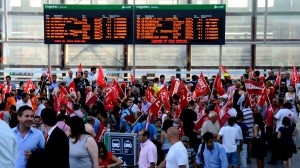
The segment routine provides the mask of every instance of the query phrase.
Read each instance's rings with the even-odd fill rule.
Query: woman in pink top
[[[66,123],[66,121],[68,117],[64,112],[60,111],[62,113],[58,114],[57,119],[57,125],[61,130],[65,132],[67,136],[70,135],[70,128]]]

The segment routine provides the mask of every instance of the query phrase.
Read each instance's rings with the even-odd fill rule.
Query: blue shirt
[[[126,122],[125,130],[129,133],[131,132],[129,122],[128,124],[127,120],[124,119],[125,116],[130,115],[130,111],[129,113],[128,109],[124,109],[123,111],[122,109],[120,120],[120,129],[121,129],[124,122]]]
[[[212,150],[211,151],[207,148],[206,144],[203,153],[205,163],[204,168],[228,168],[228,163],[226,153],[224,147],[220,144],[216,142],[214,142],[214,146]],[[198,164],[202,164],[200,155],[202,144],[201,144],[198,149],[198,152],[196,156],[196,163]]]
[[[95,131],[95,133],[98,133],[100,127],[100,123],[99,119],[95,118],[95,122],[94,123],[93,128]]]
[[[156,127],[152,124],[148,124],[148,128],[147,130],[149,131],[150,135],[149,139],[152,140],[153,140],[153,136],[156,135],[157,131],[156,132]],[[137,133],[144,128],[146,128],[146,122],[144,121],[141,123],[139,123],[134,126],[133,130],[136,134]]]
[[[53,81],[52,83],[49,87],[49,89],[59,88],[58,87],[59,82],[57,81],[54,83]]]
[[[26,151],[32,151],[38,148],[44,148],[45,144],[45,140],[42,132],[39,130],[35,128],[31,127],[27,134],[26,134],[24,138],[22,136],[18,129],[18,126],[12,129],[12,130],[17,140],[19,148],[18,149],[17,153],[17,157],[15,161],[15,168],[25,168],[27,163],[27,160],[24,153]]]

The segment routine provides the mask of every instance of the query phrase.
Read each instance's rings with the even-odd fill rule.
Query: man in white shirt
[[[158,168],[168,167],[166,168],[184,168],[189,167],[188,154],[186,149],[182,142],[180,141],[179,137],[179,133],[178,129],[174,127],[170,127],[167,131],[168,137],[169,137],[169,141],[172,145],[168,152],[168,153],[164,161],[162,161],[160,165],[159,164]]]
[[[159,84],[158,82],[158,86],[160,89],[165,86],[163,85],[166,85],[165,76],[164,75],[160,75]]]
[[[279,128],[283,126],[282,123],[283,118],[285,117],[289,117],[294,124],[298,123],[297,122],[297,119],[293,112],[289,109],[292,109],[292,104],[290,102],[286,102],[284,105],[284,108],[279,110],[274,117],[276,122],[276,133],[277,133]]]
[[[92,67],[91,70],[91,72],[89,72],[89,79],[91,79],[91,83],[89,80],[91,87],[92,85],[94,89],[96,86],[96,81],[95,83],[96,79],[96,67]]]
[[[63,79],[66,83],[66,86],[70,86],[68,85],[74,80],[73,73],[70,69],[68,72],[68,76]]]
[[[145,94],[143,97],[142,95],[141,104],[141,109],[142,113],[146,114],[147,116],[148,114],[149,108],[151,104],[151,103],[147,101]]]
[[[129,111],[130,110],[134,113],[138,112],[139,111],[140,111],[139,107],[135,104],[134,105],[133,100],[128,98],[126,101],[126,103],[128,107]]]
[[[23,93],[22,95],[22,99],[17,101],[16,105],[16,109],[18,112],[18,110],[21,106],[25,106],[26,105],[32,108],[32,105],[30,99],[29,101],[30,97],[28,93]]]
[[[38,107],[37,111],[35,112],[35,116],[40,116],[43,109],[46,108],[43,103],[44,98],[42,97],[38,97],[40,98],[36,99],[36,103]]]
[[[232,166],[232,168],[237,168],[238,163],[237,146],[238,135],[238,131],[237,129],[233,127],[235,123],[235,119],[234,117],[230,117],[228,121],[228,126],[226,126],[222,127],[217,138],[220,143],[222,143],[225,149],[228,161],[228,164]]]

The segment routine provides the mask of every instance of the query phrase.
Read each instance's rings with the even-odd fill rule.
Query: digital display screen
[[[127,5],[44,5],[44,32],[45,44],[132,44],[133,42],[132,25],[133,21],[132,19],[133,15],[132,11],[133,6]]]
[[[138,44],[208,44],[225,44],[225,5],[135,5],[136,10],[135,15],[136,13],[136,38],[135,42]]]
[[[226,5],[219,5],[44,5],[44,22],[45,44],[187,44],[206,45],[210,44],[215,45],[221,45],[225,44],[225,25]]]

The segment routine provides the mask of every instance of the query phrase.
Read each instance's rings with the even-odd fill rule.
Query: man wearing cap
[[[189,168],[194,168],[196,163],[195,160],[196,162],[196,153],[194,149],[195,148],[190,147],[189,144],[189,137],[185,136],[183,136],[181,140],[185,147],[186,147],[188,155],[189,164]]]

